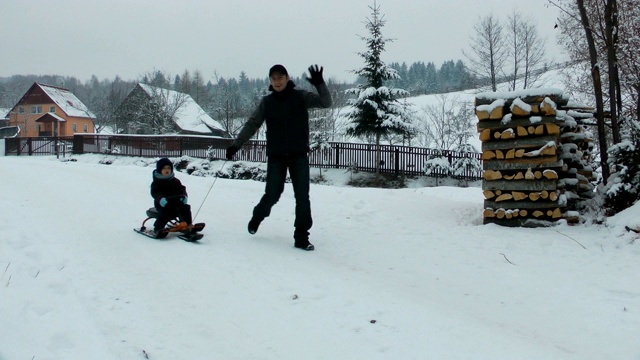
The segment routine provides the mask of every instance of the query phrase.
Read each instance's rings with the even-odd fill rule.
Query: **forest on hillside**
[[[72,76],[42,75],[14,75],[10,77],[0,78],[0,108],[12,108],[34,82],[57,86],[68,89],[78,97],[97,117],[96,124],[97,132],[107,128],[117,131],[125,127],[122,122],[127,120],[117,118],[116,111],[121,102],[134,87],[139,82],[165,89],[173,90],[190,95],[211,117],[220,122],[230,135],[235,135],[246,118],[259,102],[260,98],[268,93],[269,82],[267,77],[261,78],[248,78],[243,71],[237,78],[226,78],[217,76],[212,79],[205,79],[199,70],[185,70],[182,74],[173,76],[160,71],[152,71],[132,80],[125,80],[119,77],[101,80],[94,76],[86,82]],[[461,60],[444,62],[438,70],[433,63],[416,62],[409,65],[405,63],[393,63],[389,66],[397,71],[400,80],[390,80],[388,86],[408,89],[410,96],[458,91],[478,85],[477,78],[468,71]],[[327,84],[334,98],[333,112],[346,106],[348,97],[344,90],[357,86],[361,79],[352,84],[338,81],[327,74]],[[312,90],[305,78],[291,77],[297,87]],[[327,114],[316,114],[316,117],[325,117]]]
[[[0,78],[0,108],[12,108],[34,82],[63,87],[69,89],[94,112],[100,109],[98,97],[106,98],[111,97],[112,103],[121,100],[139,82],[188,94],[215,119],[219,118],[224,114],[231,112],[238,116],[245,116],[259,97],[266,93],[269,85],[268,78],[248,78],[243,71],[235,78],[216,77],[211,79],[205,79],[199,70],[186,70],[181,74],[173,76],[162,71],[151,71],[135,79],[125,80],[117,76],[112,79],[100,80],[95,76],[85,82],[73,76],[19,74],[8,77]],[[388,81],[388,86],[405,89],[410,92],[411,96],[450,92],[477,87],[482,82],[468,70],[462,60],[444,62],[438,69],[433,62],[393,63],[388,65],[397,71],[400,79]],[[336,91],[356,86],[360,81],[349,83],[337,81],[328,72],[326,81],[332,89]],[[304,79],[294,77],[293,80],[298,87],[309,88]]]

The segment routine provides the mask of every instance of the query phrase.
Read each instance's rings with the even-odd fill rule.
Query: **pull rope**
[[[192,222],[195,222],[195,220],[197,217],[204,203],[209,195],[209,194],[216,182],[218,178],[218,173],[222,171],[228,160],[225,160],[221,168],[216,173],[216,174],[215,178],[210,187],[207,193],[201,203],[195,215],[192,220]]]

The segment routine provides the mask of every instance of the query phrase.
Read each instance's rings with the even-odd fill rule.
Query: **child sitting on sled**
[[[177,217],[188,225],[189,233],[192,228],[192,214],[188,199],[186,188],[175,176],[172,162],[167,158],[162,158],[156,162],[156,168],[153,172],[153,179],[150,192],[154,200],[154,206],[158,211],[158,215],[155,221],[152,235],[158,238],[162,234],[167,223]]]

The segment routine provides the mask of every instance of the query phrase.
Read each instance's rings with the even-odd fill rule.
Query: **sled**
[[[186,222],[182,221],[177,217],[169,221],[160,235],[155,239],[160,239],[165,237],[172,233],[178,233],[178,237],[186,241],[196,241],[202,238],[203,234],[199,233],[205,228],[205,223],[196,223],[192,225],[192,228],[190,232]],[[145,214],[147,215],[140,228],[134,228],[135,231],[144,235],[151,237],[147,231],[146,223],[150,220],[158,218],[158,210],[154,207],[147,209]]]

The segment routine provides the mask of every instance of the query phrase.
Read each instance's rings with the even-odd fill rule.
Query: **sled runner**
[[[147,218],[142,223],[141,228],[134,228],[134,231],[141,234],[156,239],[166,238],[171,233],[178,233],[178,237],[183,240],[191,242],[201,239],[204,235],[200,232],[205,228],[205,223],[194,223],[190,231],[186,222],[182,221],[178,218],[169,221],[165,227],[158,235],[154,234],[152,228],[147,228],[146,224],[149,220],[157,218],[159,212],[153,207],[146,211]]]

